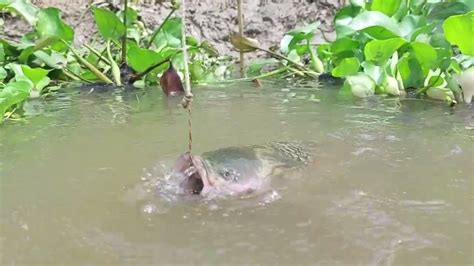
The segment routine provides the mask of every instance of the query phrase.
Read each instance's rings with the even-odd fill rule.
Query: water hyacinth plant
[[[349,92],[358,97],[367,97],[376,94],[382,94],[398,96],[405,94],[406,90],[413,89],[418,96],[426,95],[431,98],[447,101],[450,105],[460,102],[470,102],[473,92],[472,74],[474,65],[474,43],[473,39],[474,17],[474,1],[464,0],[443,1],[439,0],[424,1],[420,0],[374,0],[370,1],[358,0],[350,0],[348,5],[337,11],[334,20],[335,40],[322,44],[311,44],[314,34],[319,28],[318,22],[287,32],[280,43],[280,50],[283,56],[290,58],[297,64],[305,62],[316,73],[325,73],[337,78],[343,78],[345,82],[341,90]],[[261,65],[260,60],[254,64]],[[251,65],[249,69],[256,68]]]
[[[33,30],[17,41],[0,37],[0,122],[5,117],[10,117],[14,113],[21,114],[21,103],[30,98],[49,94],[58,88],[58,84],[66,82],[96,83],[109,84],[117,86],[131,85],[140,88],[157,85],[162,74],[172,64],[178,75],[183,68],[181,41],[181,17],[172,16],[179,5],[175,3],[171,5],[169,16],[155,29],[147,29],[139,19],[138,11],[135,7],[127,5],[127,0],[123,9],[116,12],[103,7],[92,5],[87,9],[93,15],[98,32],[97,36],[93,36],[92,41],[79,48],[73,46],[74,29],[62,19],[60,10],[54,7],[38,8],[28,0],[0,0],[0,10],[21,15],[29,23]],[[192,81],[207,81],[223,79],[229,65],[208,42],[202,42],[189,35],[186,41],[188,52],[192,60]]]

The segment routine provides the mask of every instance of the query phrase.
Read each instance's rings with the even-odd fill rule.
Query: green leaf
[[[171,57],[172,53],[173,54],[177,52],[171,50],[163,51],[159,53],[149,50],[142,48],[136,47],[131,47],[128,51],[128,61],[131,67],[137,72],[141,72],[145,70],[149,67],[164,60]]]
[[[430,11],[427,16],[430,21],[435,20],[444,20],[451,16],[464,14],[472,10],[465,4],[460,2],[441,2],[439,3],[433,4],[433,8]]]
[[[341,61],[332,71],[331,74],[335,77],[343,77],[356,74],[359,70],[360,66],[359,60],[354,57],[350,57],[352,58],[346,58]]]
[[[31,25],[35,25],[36,21],[36,13],[38,12],[38,8],[32,4],[29,0],[14,0],[8,7],[8,9],[12,9],[19,14],[24,17],[27,22]]]
[[[7,8],[13,1],[14,0],[0,0],[0,9]]]
[[[30,68],[29,66],[25,65],[21,65],[22,70],[26,77],[27,77],[32,81],[35,86],[43,79],[46,77],[49,72],[50,71],[40,68]]]
[[[49,67],[57,69],[61,69],[66,66],[67,62],[67,59],[60,53],[53,51],[49,54],[43,51],[37,51],[32,54],[40,61],[40,63],[47,65]]]
[[[176,48],[181,48],[181,29],[182,21],[180,17],[172,17],[165,22],[154,40],[154,43],[157,48],[161,48],[166,46],[170,46]]]
[[[137,10],[133,9],[134,8],[127,7],[127,24],[126,22],[127,27],[129,27],[133,25],[133,24],[137,22],[138,14]],[[123,12],[121,9],[117,14],[117,15],[123,25]]]
[[[345,38],[339,38],[331,44],[330,49],[331,53],[332,53],[336,54],[341,52],[350,50],[351,51],[358,48],[359,47],[359,43],[358,41],[353,39],[354,38],[343,37]]]
[[[96,24],[99,31],[102,36],[105,40],[113,40],[118,41],[124,35],[125,31],[125,27],[120,20],[112,11],[102,8],[94,8],[93,10]]]
[[[74,32],[71,27],[64,22],[61,18],[60,13],[60,9],[50,7],[45,9],[40,10],[38,14],[38,20],[36,24],[36,29],[38,34],[40,38],[43,38],[49,42],[51,42],[51,49],[59,51],[63,51],[67,49],[67,47],[61,40],[71,43],[74,37]],[[60,40],[54,40],[52,37],[59,39]],[[46,45],[43,42],[40,46]]]
[[[352,20],[348,26],[353,32],[362,31],[366,33],[373,38],[378,39],[387,39],[391,38],[400,37],[399,28],[396,21],[382,13],[377,11],[365,11],[357,16]]]
[[[412,54],[415,58],[416,58],[423,68],[425,74],[427,74],[429,69],[430,69],[434,66],[436,62],[437,56],[436,50],[430,45],[425,43],[417,42],[410,43]]]
[[[398,64],[398,70],[400,74],[403,81],[404,88],[419,88],[423,86],[424,79],[425,75],[423,73],[422,68],[420,64],[416,58],[411,57],[407,54],[401,58]]]
[[[379,11],[387,15],[387,16],[391,16],[395,14],[398,10],[400,6],[402,1],[400,0],[373,0],[371,7],[372,12],[373,11]]]
[[[349,5],[347,6],[342,8],[338,10],[334,18],[335,22],[336,21],[340,19],[350,17],[354,17],[358,15],[362,9],[360,6],[353,5]]]
[[[468,13],[463,15],[458,15],[447,18],[443,24],[443,27],[446,38],[452,45],[457,45],[460,49],[463,54],[474,56],[474,43],[473,39],[474,33],[474,10]]]
[[[22,102],[27,99],[29,95],[31,90],[31,86],[28,82],[22,81],[16,81],[10,83],[6,85],[4,89],[0,91],[0,122],[2,121],[4,116],[5,112],[15,105]]]
[[[377,65],[381,65],[385,64],[395,51],[399,49],[406,41],[401,38],[391,38],[393,39],[379,40],[373,40],[367,43],[364,50],[364,54],[367,61],[371,62]]]
[[[458,0],[458,2],[462,2],[463,3],[467,6],[468,6],[469,10],[472,11],[474,10],[474,1],[470,0]]]

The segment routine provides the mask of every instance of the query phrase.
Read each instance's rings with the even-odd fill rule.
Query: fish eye
[[[238,179],[238,175],[235,170],[226,168],[222,169],[220,172],[221,176],[222,175],[225,180],[230,181],[237,181]]]

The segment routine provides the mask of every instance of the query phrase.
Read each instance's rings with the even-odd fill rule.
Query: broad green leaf
[[[447,18],[443,24],[443,27],[446,38],[452,45],[457,45],[460,49],[463,54],[474,56],[474,42],[473,38],[474,34],[474,11],[472,11],[463,15],[458,15]]]
[[[133,9],[134,8],[127,7],[127,24],[126,22],[127,27],[129,27],[133,25],[133,24],[137,22],[138,14],[137,10]],[[117,14],[118,17],[122,23],[123,25],[123,12],[121,9]]]
[[[50,71],[40,68],[30,68],[29,66],[25,65],[21,65],[22,70],[26,77],[27,77],[32,81],[35,86],[43,79],[46,77],[49,72]]]
[[[32,87],[31,87],[30,83],[23,81],[15,81],[7,84],[3,90],[0,90],[0,122],[2,121],[4,116],[5,112],[15,105],[22,102],[27,99],[30,93]]]
[[[378,39],[386,39],[398,37],[401,35],[396,21],[382,13],[377,11],[365,11],[354,18],[348,26],[355,32],[362,31],[366,33],[373,38]]]
[[[162,47],[169,46],[177,48],[181,47],[181,29],[182,21],[180,17],[172,17],[165,22],[154,40],[155,47]]]
[[[420,88],[423,84],[425,75],[423,73],[422,68],[420,64],[416,58],[411,57],[407,54],[401,58],[398,64],[398,70],[403,81],[404,88]]]
[[[14,0],[7,8],[12,9],[16,12],[23,16],[27,22],[31,25],[35,25],[37,17],[36,16],[37,11],[38,13],[38,8],[32,4],[30,0]]]
[[[49,54],[43,51],[37,51],[32,54],[38,59],[38,60],[41,64],[45,64],[49,67],[57,69],[61,69],[66,66],[67,62],[67,60],[63,55],[63,54],[53,51]]]
[[[397,50],[406,42],[401,38],[391,38],[393,39],[379,40],[373,40],[367,43],[364,50],[364,54],[367,61],[371,62],[377,65],[381,65],[385,64],[388,60],[394,53]]]
[[[462,2],[463,3],[467,6],[468,6],[469,10],[472,11],[474,10],[474,1],[470,0],[458,0],[458,2]]]
[[[429,12],[427,17],[430,21],[435,20],[444,20],[451,16],[464,14],[472,10],[465,4],[460,2],[441,2],[439,3],[433,4],[433,6]]]
[[[436,34],[432,34],[429,41],[429,44],[435,48],[442,48],[447,49],[452,51],[452,47],[451,45],[446,39],[443,33],[434,33]]]
[[[427,25],[419,27],[409,34],[410,35],[405,36],[405,38],[411,40],[411,41],[415,41],[419,35],[424,34],[431,35],[434,30],[436,30],[437,23],[432,23]]]
[[[51,45],[52,44],[57,41],[59,36],[47,35],[45,35],[36,41],[36,43],[34,47],[34,50],[40,50]]]
[[[433,67],[436,62],[437,56],[436,50],[430,45],[425,43],[417,42],[414,42],[410,43],[412,55],[416,58],[423,68],[425,74],[426,73],[427,74],[429,69]]]
[[[358,73],[358,74],[350,76],[347,77],[345,83],[344,82],[344,87],[349,88],[353,95],[362,98],[368,97],[374,95],[375,91],[375,82],[367,75],[363,73]]]
[[[354,57],[350,57],[352,58],[346,58],[341,61],[332,71],[331,74],[335,77],[343,77],[356,74],[359,70],[360,66],[359,60]]]
[[[144,71],[149,67],[153,65],[162,61],[170,58],[172,54],[176,53],[175,51],[171,51],[163,52],[158,53],[147,49],[136,47],[131,47],[128,51],[128,61],[130,65],[135,71],[140,72]]]
[[[38,12],[38,20],[36,24],[36,29],[39,36],[49,41],[51,36],[56,38],[61,39],[69,43],[73,41],[74,36],[74,32],[71,27],[64,22],[61,18],[60,14],[60,10],[56,8],[48,7],[50,8],[43,9]],[[67,46],[63,42],[51,40],[51,48],[58,51],[63,51],[67,49]]]
[[[9,5],[14,1],[12,0],[0,0],[0,9],[2,9],[8,7],[8,5]]]
[[[425,16],[424,16],[407,15],[402,18],[399,24],[400,33],[405,39],[409,40],[413,40],[420,34],[424,32],[429,32],[433,30],[437,24],[433,23],[429,24],[428,23]]]
[[[437,52],[437,57],[435,65],[439,67],[440,69],[444,70],[448,69],[451,64],[452,51],[451,49],[441,48],[435,48],[436,54]]]
[[[356,49],[359,47],[359,43],[358,41],[353,39],[354,38],[343,37],[345,38],[339,38],[332,43],[330,47],[330,52],[336,54],[344,51]]]
[[[125,31],[125,27],[117,16],[112,11],[102,8],[94,8],[93,10],[96,24],[99,31],[104,39],[109,40],[113,40],[117,41],[124,35]]]
[[[387,15],[387,16],[391,16],[395,14],[398,10],[400,6],[402,1],[400,0],[373,0],[371,7],[372,12],[373,11],[379,11]]]
[[[362,9],[360,6],[353,5],[349,5],[347,6],[342,8],[338,10],[334,18],[335,22],[336,21],[343,18],[350,17],[354,17],[358,15]]]

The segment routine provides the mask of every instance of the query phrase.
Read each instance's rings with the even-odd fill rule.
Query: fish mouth
[[[184,179],[181,181],[180,186],[183,190],[185,194],[196,194],[194,195],[204,194],[212,186],[213,182],[210,181],[209,177],[209,173],[206,162],[199,156],[195,156],[187,152],[179,157],[172,169],[172,173],[175,175],[179,175],[184,176]]]

